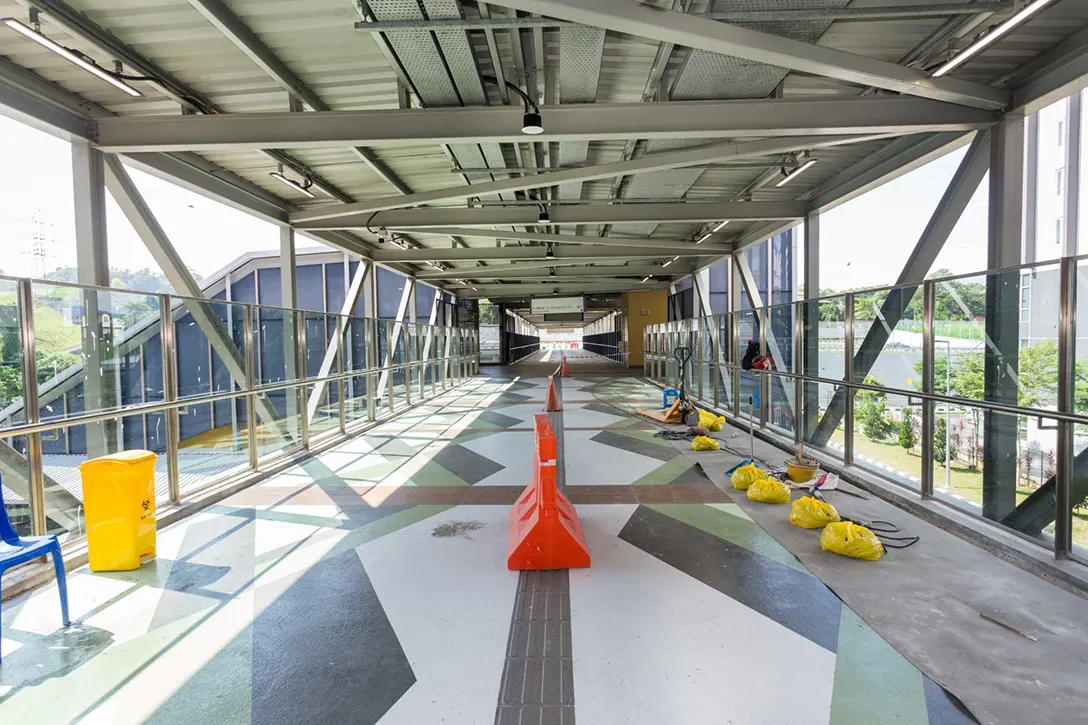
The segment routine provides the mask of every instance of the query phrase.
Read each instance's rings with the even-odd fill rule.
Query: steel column
[[[246,389],[251,392],[256,384],[256,377],[254,367],[254,357],[252,353],[254,337],[254,318],[252,305],[246,304],[243,308],[243,314],[246,380]],[[249,463],[251,470],[258,470],[258,452],[256,422],[256,408],[255,395],[250,392],[246,395],[247,415],[247,444]],[[230,404],[234,405],[233,399]]]
[[[160,308],[160,318],[159,323],[164,402],[171,403],[177,401],[178,389],[176,332],[173,320],[172,299],[167,293],[158,296]],[[170,407],[164,413],[164,421],[169,495],[172,502],[177,505],[181,501],[179,461],[180,425],[178,408]],[[232,400],[232,411],[236,407]]]
[[[851,383],[854,379],[854,293],[847,293],[845,297],[844,334],[844,382]],[[852,465],[854,458],[854,391],[852,387],[847,386],[843,388],[844,456],[844,463]],[[825,415],[821,425],[828,419],[831,406]],[[827,445],[825,441],[816,445]],[[836,391],[835,398],[840,397]]]
[[[33,297],[30,279],[20,279],[17,284],[21,363],[23,376],[22,381],[25,419],[28,424],[39,422],[40,418],[36,364],[36,338],[33,309]],[[41,432],[34,432],[26,435],[29,500],[31,511],[31,531],[34,536],[43,536],[47,534],[45,490],[45,478],[43,465]]]
[[[1077,260],[1067,257],[1061,260],[1060,273],[1061,308],[1059,322],[1057,407],[1060,412],[1075,413],[1076,338],[1077,296]],[[1055,493],[1055,528],[1054,545],[1055,555],[1060,558],[1067,557],[1071,553],[1073,545],[1073,529],[1072,508],[1076,501],[1073,493],[1075,425],[1067,420],[1058,421]]]
[[[1069,97],[1066,120],[1067,137],[1065,146],[1064,232],[1062,257],[1070,257],[1078,255],[1079,243],[1080,173],[1082,140],[1082,92],[1078,92]]]
[[[935,308],[935,287],[933,281],[925,281],[923,287],[922,391],[932,395],[934,386],[934,375],[935,361],[933,316]],[[932,498],[934,486],[934,466],[935,408],[934,402],[927,398],[922,403],[921,440],[921,462],[920,493],[922,498]],[[950,454],[947,439],[945,445],[946,455]],[[951,365],[950,355],[945,365]],[[946,421],[946,435],[950,434]]]

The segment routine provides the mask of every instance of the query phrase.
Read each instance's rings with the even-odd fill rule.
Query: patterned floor
[[[508,505],[531,477],[531,419],[544,402],[544,379],[479,379],[159,533],[159,558],[133,573],[69,575],[73,628],[61,629],[53,586],[4,605],[0,675],[0,722],[461,724],[626,723],[935,724],[971,722],[938,687],[896,652],[675,449],[654,440],[651,426],[627,414],[628,408],[657,403],[661,393],[634,379],[572,377],[563,382],[567,491],[577,507],[594,558],[593,567],[528,586],[505,567]]]

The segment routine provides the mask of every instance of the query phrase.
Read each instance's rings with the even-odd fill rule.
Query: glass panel
[[[23,385],[17,283],[10,280],[0,280],[0,426],[8,426],[25,422],[25,412],[23,408]],[[31,535],[31,519],[29,487],[29,466],[24,455],[26,448],[25,437],[14,438],[5,438],[0,445],[15,449],[16,455],[9,450],[5,451],[10,461],[3,472],[3,492],[4,506],[13,525],[20,535]]]
[[[981,440],[974,441],[974,451],[961,435],[961,449],[953,437],[952,466],[946,479],[943,461],[935,462],[935,497],[951,505],[1004,526],[1028,538],[1050,546],[1046,540],[1054,534],[1054,498],[1041,490],[1040,479],[1048,478],[1054,467],[1055,430],[1039,430],[1037,418],[1001,413],[986,413],[966,404],[963,411],[953,410],[951,417],[954,431],[961,430],[960,421],[969,429],[973,418],[990,419],[990,426],[980,426]],[[1076,516],[1074,520],[1075,538],[1085,539],[1085,517]],[[995,458],[986,454],[988,434],[996,436],[992,448],[1001,453]],[[1053,421],[1044,421],[1044,427],[1053,427]]]
[[[803,337],[802,346],[803,356],[802,373],[808,376],[842,380],[845,376],[845,296],[833,296],[810,301],[804,304]],[[805,443],[819,447],[831,455],[842,457],[843,439],[843,416],[845,393],[831,383],[804,383]]]
[[[922,318],[923,291],[921,286],[876,290],[855,293],[854,302],[853,352],[854,358],[853,381],[910,391],[921,377],[922,337],[920,326]]]
[[[210,405],[192,405],[181,408],[178,462],[180,486],[182,496],[204,487],[221,478],[249,468],[247,425],[247,414],[244,395],[232,399],[216,404],[217,419],[214,424],[207,423],[212,412]],[[225,407],[229,417],[224,421],[220,410]]]
[[[793,348],[794,318],[794,306],[790,304],[782,304],[769,307],[765,314],[769,320],[767,343],[768,352],[774,361],[776,370],[790,373],[794,372],[794,352]],[[770,407],[768,423],[772,426],[791,434],[793,433],[795,415],[794,410],[795,384],[792,378],[773,375],[767,381]]]
[[[321,397],[321,402],[316,408],[313,416],[310,420],[309,429],[312,438],[339,427],[339,406],[335,401],[338,393],[338,386],[334,381],[323,386],[311,385],[306,387],[308,401],[318,388],[324,388],[324,393]]]
[[[921,465],[920,433],[921,429],[921,405],[905,405],[906,398],[865,390],[856,392],[855,400],[854,460],[856,465],[874,472],[895,482],[917,490],[920,488]],[[889,400],[901,401],[897,407],[890,407]]]
[[[286,416],[273,419],[261,413],[263,408],[260,395],[256,396],[257,409],[256,416],[256,436],[259,458],[274,457],[297,450],[301,447],[301,424],[307,401],[306,397],[299,392],[305,389],[298,387],[284,390],[285,404],[296,413]],[[247,430],[243,427],[239,433],[244,435]],[[244,406],[240,404],[239,411],[245,410]]]
[[[759,383],[758,374],[750,371],[743,371],[739,369],[739,361],[744,355],[749,345],[754,342],[758,347],[760,335],[759,330],[761,310],[745,310],[739,313],[739,340],[738,375],[740,379],[740,415],[755,420],[759,420],[758,389]]]
[[[234,390],[234,383],[243,388],[246,382],[244,361],[245,357],[244,306],[220,302],[180,300],[172,310],[175,332],[179,399]]]
[[[732,409],[734,404],[733,396],[734,388],[735,372],[732,367],[736,358],[736,342],[734,338],[732,324],[733,316],[729,314],[721,314],[716,316],[719,333],[719,368],[720,372],[719,381],[719,403],[722,408]]]
[[[1033,268],[935,282],[934,288],[934,391],[966,399],[988,400],[1027,407],[1054,408],[1057,394],[1057,344],[1060,303],[1059,267],[1053,263]],[[991,375],[998,374],[988,398],[986,392],[986,367],[992,366]]]
[[[39,383],[39,399],[45,418],[58,418],[78,412],[89,412],[145,402],[145,393],[153,400],[163,396],[161,364],[140,368],[141,349],[151,338],[158,339],[159,301],[158,296],[79,288],[35,281],[32,290],[34,310],[37,375]],[[157,355],[157,342],[153,347]]]

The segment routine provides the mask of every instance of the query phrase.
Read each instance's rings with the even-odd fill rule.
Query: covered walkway
[[[721,723],[725,715],[734,723],[974,723],[950,695],[887,642],[912,639],[893,612],[912,609],[894,599],[852,610],[805,563],[811,540],[797,558],[747,500],[735,503],[720,472],[733,454],[706,460],[654,435],[653,426],[628,412],[659,399],[660,390],[636,378],[575,376],[563,382],[566,492],[578,509],[594,560],[591,569],[520,575],[505,568],[508,507],[532,476],[532,416],[542,408],[546,379],[521,376],[517,365],[479,378],[159,532],[159,558],[133,573],[93,574],[83,569],[70,576],[74,627],[59,629],[51,585],[5,606],[0,716],[4,722],[169,723],[575,723]],[[1009,641],[914,658],[928,671],[950,672],[949,655],[957,656],[965,698],[982,722],[1026,722],[1009,702],[1035,707],[1021,692],[993,693],[997,711],[977,708],[990,674],[978,668],[996,653],[1008,654]],[[967,544],[918,521],[926,536],[912,554],[886,562],[899,576],[910,561]],[[1088,603],[1037,580],[1031,589],[1050,611],[1083,621]],[[1055,712],[1085,705],[1083,697],[1040,670],[1039,686]],[[1055,630],[1033,646],[1055,657],[1049,670],[1068,664],[1055,640],[1082,647],[1083,630]],[[984,577],[1007,584],[1027,575],[994,560]],[[961,613],[932,604],[932,627],[938,631]],[[847,602],[857,590],[840,576],[835,580]],[[740,446],[729,429],[719,435],[727,448]],[[1016,635],[996,629],[988,636],[1016,640]]]

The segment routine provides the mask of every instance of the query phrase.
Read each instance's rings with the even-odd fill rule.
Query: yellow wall
[[[668,316],[668,291],[664,289],[623,293],[623,297],[628,323],[628,344],[629,348],[628,365],[632,367],[643,367],[643,338],[645,326],[667,322]]]

